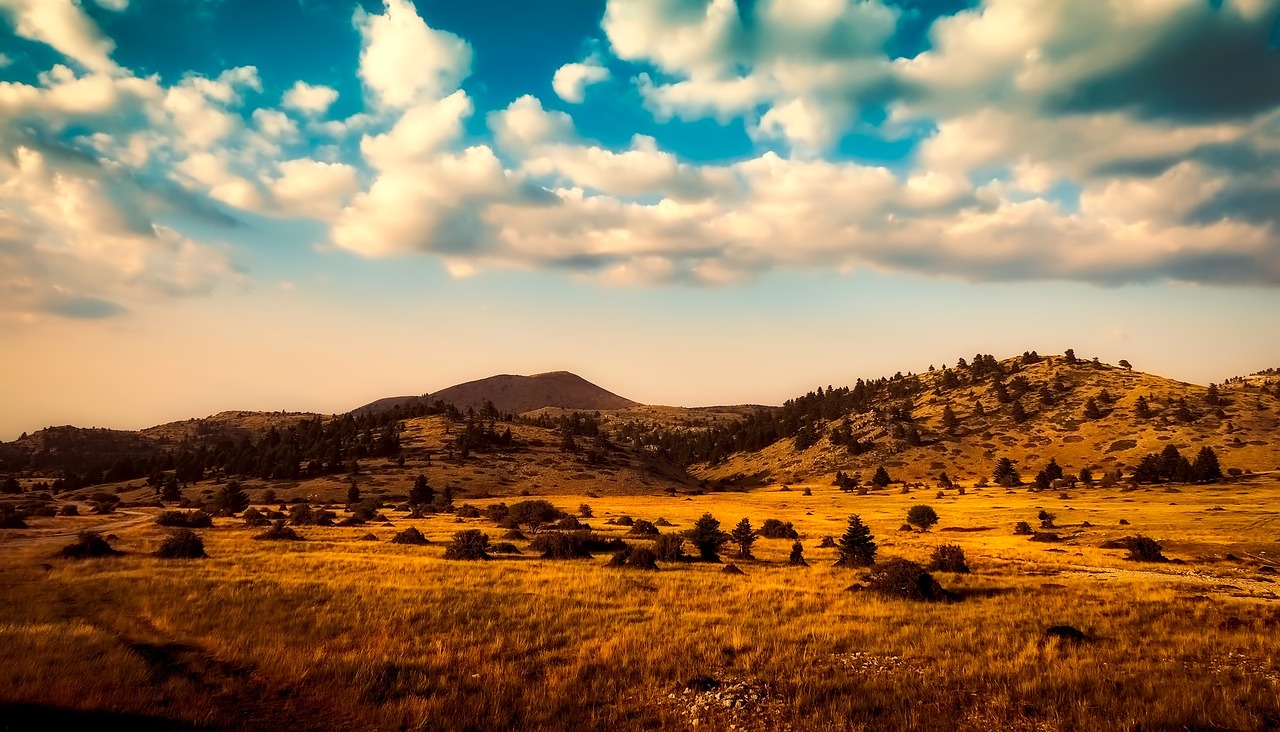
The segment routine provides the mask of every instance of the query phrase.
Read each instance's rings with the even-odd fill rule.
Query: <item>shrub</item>
[[[835,566],[842,567],[854,567],[869,566],[873,564],[876,551],[876,545],[868,527],[863,523],[858,515],[854,514],[850,516],[846,532],[837,542],[838,556]]]
[[[1054,532],[1041,531],[1033,533],[1030,537],[1029,541],[1044,543],[1055,543],[1061,541],[1061,536]]]
[[[483,515],[479,508],[469,504],[464,504],[455,511],[457,517],[467,519],[479,518]]]
[[[952,598],[925,569],[915,562],[895,557],[873,568],[868,577],[868,589],[882,596],[917,601],[936,601]]]
[[[285,521],[282,519],[276,521],[267,531],[254,537],[254,539],[259,540],[298,541],[304,540],[293,529],[285,525]]]
[[[823,536],[820,542],[819,548],[834,548],[838,546],[834,538],[828,535],[829,536]]]
[[[657,536],[653,545],[653,550],[658,560],[670,562],[679,561],[686,559],[683,549],[684,538],[677,534],[666,534]]]
[[[916,505],[911,507],[907,513],[907,521],[910,525],[918,527],[923,531],[927,531],[938,522],[938,516],[935,510],[931,507],[927,505]]]
[[[1015,524],[1014,535],[1031,535],[1033,532],[1029,522],[1025,521],[1020,521]]]
[[[783,522],[777,519],[771,518],[764,521],[759,531],[760,536],[769,539],[798,539],[798,534],[791,522]]]
[[[654,522],[654,526],[661,527],[671,527],[675,525],[663,517],[660,517]]]
[[[1054,521],[1056,519],[1056,515],[1047,511],[1047,510],[1042,509],[1037,516],[1041,523],[1041,528],[1048,529],[1055,528]]]
[[[522,552],[515,544],[508,542],[491,543],[490,551],[497,554],[522,554]]]
[[[390,543],[408,545],[426,545],[430,543],[428,539],[415,527],[410,527],[395,534],[390,541]]]
[[[576,533],[548,533],[537,536],[530,545],[531,550],[541,552],[543,559],[560,559],[591,558],[591,553],[587,548],[582,536]]]
[[[0,529],[18,529],[27,528],[27,525],[22,515],[8,506],[4,506],[0,508]]]
[[[96,531],[82,531],[77,536],[77,541],[60,550],[59,555],[64,558],[77,559],[113,557],[120,556],[125,553],[111,547],[107,541]]]
[[[194,559],[207,557],[202,540],[193,530],[184,528],[174,531],[164,540],[156,551],[154,556],[167,559]]]
[[[698,519],[690,530],[686,532],[685,536],[698,551],[700,558],[704,561],[719,561],[719,551],[722,546],[729,541],[729,535],[720,530],[720,522],[709,513],[705,513]]]
[[[627,533],[630,536],[655,536],[661,534],[656,525],[646,520],[640,520],[636,520]]]
[[[500,524],[508,519],[509,513],[509,507],[504,503],[499,503],[486,506],[485,513],[487,519],[497,524]]]
[[[527,537],[518,529],[513,528],[505,531],[501,538],[509,540],[526,540]]]
[[[579,509],[579,513],[581,517],[586,518],[593,518],[593,513],[590,505],[585,503],[580,505]]]
[[[969,573],[970,570],[963,550],[959,545],[948,544],[936,547],[932,554],[929,569],[935,571],[955,573]]]
[[[58,512],[58,516],[78,516],[79,512],[78,507],[74,504],[67,503],[61,506]]]
[[[315,526],[333,526],[335,513],[324,509],[312,509],[309,504],[301,503],[293,506],[290,511],[289,524],[296,526],[310,525]]]
[[[1129,553],[1126,558],[1133,561],[1146,562],[1167,562],[1168,560],[1162,553],[1162,547],[1160,543],[1148,537],[1140,535],[1129,540],[1127,546]]]
[[[156,524],[165,527],[188,528],[208,528],[213,525],[211,516],[203,511],[183,511],[171,510],[160,513],[156,519]]]
[[[551,524],[550,528],[561,531],[569,531],[590,530],[590,526],[578,520],[578,518],[571,516],[567,516]]]
[[[476,560],[489,559],[489,536],[479,529],[468,529],[455,533],[450,543],[446,548],[443,558],[457,560]]]
[[[608,563],[610,567],[646,570],[658,570],[656,563],[657,557],[654,552],[645,547],[621,549],[612,555]]]
[[[635,521],[633,518],[627,515],[624,515],[617,518],[614,522],[616,525],[627,526],[629,527],[634,525]]]
[[[268,526],[270,522],[267,515],[255,508],[250,507],[243,512],[243,517],[246,526],[255,527]]]
[[[565,514],[543,498],[518,502],[510,506],[507,519],[514,524],[527,526],[536,531],[544,525],[564,518]]]
[[[788,561],[791,566],[809,566],[803,555],[803,545],[798,540],[793,543]]]

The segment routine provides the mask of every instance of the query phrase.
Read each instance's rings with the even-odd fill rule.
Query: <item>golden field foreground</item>
[[[360,729],[1266,729],[1280,726],[1280,585],[1273,582],[1280,557],[1280,475],[1256,475],[1225,485],[1033,492],[990,487],[936,497],[934,489],[858,496],[822,483],[693,496],[543,496],[570,514],[588,502],[597,532],[621,537],[627,529],[604,521],[624,515],[674,524],[663,532],[683,531],[708,511],[728,530],[743,517],[795,522],[811,567],[788,566],[791,540],[758,540],[755,561],[735,561],[746,576],[726,575],[718,563],[661,563],[657,573],[606,567],[607,558],[548,561],[531,552],[484,561],[445,561],[444,544],[461,528],[482,528],[496,540],[504,533],[489,521],[442,514],[414,520],[389,507],[382,512],[395,526],[299,527],[304,542],[258,541],[240,518],[219,518],[203,535],[208,560],[162,560],[149,555],[168,533],[152,520],[158,509],[126,508],[112,515],[31,519],[29,529],[0,531],[0,729],[8,724],[117,722],[95,713],[130,714],[133,728]],[[832,567],[836,550],[818,548],[821,536],[840,536],[851,513],[858,513],[875,534],[881,561],[898,556],[925,562],[934,546],[952,542],[965,548],[972,574],[934,573],[959,602],[917,603],[846,590],[864,571]],[[124,557],[75,561],[53,556],[85,527],[111,534]],[[1098,544],[1138,533],[1162,541],[1166,556],[1186,563],[1140,564]],[[1061,543],[1036,543],[1012,534],[1015,521],[1032,522],[1042,508],[1056,514]],[[941,521],[928,533],[899,531],[909,507],[920,503],[935,507]],[[395,545],[386,540],[413,525],[432,541],[428,546]],[[1084,631],[1083,642],[1045,635],[1058,624]]]

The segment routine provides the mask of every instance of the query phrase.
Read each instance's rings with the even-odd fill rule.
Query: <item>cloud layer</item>
[[[1274,42],[1280,0],[1165,0],[1143,3],[993,0],[931,22],[927,47],[909,56],[888,53],[912,14],[882,0],[760,0],[745,14],[732,0],[608,0],[596,49],[558,68],[548,87],[572,110],[593,103],[595,87],[632,91],[654,120],[742,121],[757,150],[741,159],[710,164],[685,160],[664,147],[660,135],[635,134],[627,146],[605,146],[582,135],[572,115],[529,93],[498,109],[479,110],[465,87],[476,59],[466,39],[428,25],[408,0],[386,0],[381,13],[354,12],[363,111],[330,118],[339,94],[333,87],[298,79],[282,92],[266,94],[257,68],[233,67],[214,77],[189,74],[169,84],[116,65],[113,44],[73,0],[0,0],[0,13],[17,36],[49,45],[67,59],[31,84],[0,82],[0,310],[10,316],[110,317],[147,298],[204,293],[241,276],[225,250],[181,234],[183,219],[233,225],[240,212],[322,221],[332,246],[370,258],[429,253],[459,276],[492,267],[556,269],[610,283],[736,283],[779,268],[880,269],[982,281],[1061,279],[1110,285],[1154,281],[1273,286],[1280,284],[1280,57]],[[912,152],[891,164],[873,164],[839,151],[850,136],[904,144]],[[489,131],[476,137],[474,117]]]

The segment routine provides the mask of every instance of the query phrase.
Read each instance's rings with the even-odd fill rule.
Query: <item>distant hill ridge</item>
[[[501,374],[452,386],[427,395],[412,397],[387,397],[362,406],[352,411],[356,416],[381,412],[426,401],[441,401],[452,404],[461,410],[481,407],[486,400],[491,401],[500,412],[518,414],[545,408],[555,408],[588,411],[625,409],[639,404],[600,387],[573,373],[566,371],[553,371],[529,375]]]

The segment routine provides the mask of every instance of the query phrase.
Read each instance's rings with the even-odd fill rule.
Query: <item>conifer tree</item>
[[[803,555],[803,545],[798,540],[793,543],[789,558],[789,564],[793,566],[809,566]]]
[[[1148,403],[1144,396],[1140,395],[1134,405],[1134,414],[1139,418],[1145,419],[1150,417],[1151,411]]]
[[[720,530],[720,523],[710,513],[706,513],[697,520],[692,528],[686,533],[686,537],[698,551],[701,558],[705,561],[719,561],[719,549],[730,539],[729,535]]]
[[[1222,480],[1222,473],[1216,453],[1211,447],[1205,446],[1199,451],[1192,467],[1192,473],[1196,482],[1207,483],[1214,483]]]
[[[993,481],[998,485],[1009,487],[1017,486],[1021,485],[1021,480],[1018,472],[1012,460],[1006,457],[1003,457],[997,460],[993,473]]]
[[[838,557],[835,567],[860,567],[871,566],[874,562],[876,547],[873,536],[867,526],[863,523],[858,515],[854,514],[850,516],[846,531],[841,538],[837,540]]]
[[[755,559],[750,550],[756,539],[756,535],[748,518],[744,517],[730,533],[730,538],[732,542],[738,545],[739,550],[735,558],[740,559]]]
[[[942,427],[945,432],[949,434],[954,434],[959,425],[959,421],[949,404],[944,406],[941,418]]]
[[[1014,400],[1010,409],[1010,415],[1015,423],[1023,423],[1028,419],[1028,415],[1023,406],[1020,400]]]
[[[1089,397],[1086,402],[1084,413],[1084,416],[1088,419],[1098,419],[1103,416],[1095,398],[1093,397]]]
[[[873,476],[872,480],[872,484],[878,488],[883,488],[889,485],[893,481],[883,466],[879,466]]]

